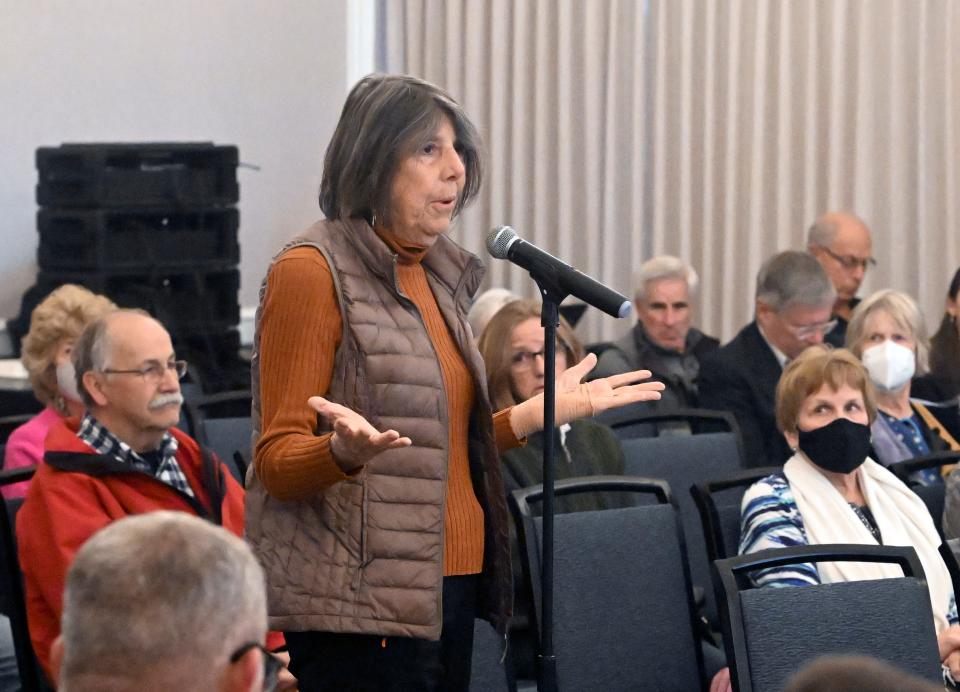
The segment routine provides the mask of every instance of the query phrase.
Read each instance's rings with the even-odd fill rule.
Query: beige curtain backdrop
[[[948,282],[960,262],[958,167],[960,160],[960,0],[379,0],[379,69],[412,74],[443,85],[463,104],[484,135],[488,152],[488,175],[478,203],[465,214],[454,233],[460,243],[485,257],[484,239],[491,226],[507,223],[525,238],[632,297],[632,274],[640,262],[658,253],[673,253],[691,262],[701,274],[698,323],[726,340],[752,318],[754,279],[762,261],[779,250],[804,247],[806,228],[821,211],[844,208],[860,214],[872,229],[878,267],[869,274],[861,294],[889,285],[918,297],[931,327],[938,323]],[[533,297],[536,291],[526,273],[489,257],[488,286],[504,286]],[[586,341],[615,338],[631,325],[590,310],[578,331]]]

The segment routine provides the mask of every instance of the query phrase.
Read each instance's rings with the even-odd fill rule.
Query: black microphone
[[[538,281],[543,280],[551,284],[614,317],[621,318],[627,316],[630,311],[630,302],[626,297],[572,267],[534,245],[521,239],[510,226],[499,226],[489,233],[486,240],[487,249],[491,256],[500,259],[505,259],[525,269]]]

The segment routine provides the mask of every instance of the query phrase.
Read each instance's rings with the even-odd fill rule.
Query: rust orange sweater
[[[260,329],[261,434],[255,453],[256,470],[267,491],[282,500],[306,499],[346,477],[330,453],[330,434],[315,436],[313,431],[317,414],[305,404],[309,396],[326,394],[331,381],[334,357],[342,335],[342,323],[331,272],[323,256],[312,246],[292,249],[276,261],[270,273]],[[388,241],[400,258],[398,269],[399,288],[416,304],[440,361],[448,405],[449,441],[447,499],[445,513],[444,575],[476,574],[483,569],[483,514],[472,485],[467,457],[467,429],[475,395],[474,386],[459,350],[443,319],[419,261],[423,253],[401,248]],[[498,448],[502,451],[520,444],[509,426],[509,408],[493,416]]]

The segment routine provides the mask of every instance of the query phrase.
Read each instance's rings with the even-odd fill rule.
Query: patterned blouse
[[[741,555],[769,549],[809,545],[802,517],[784,473],[777,473],[760,480],[749,488],[744,495],[741,506],[741,537],[739,551]],[[752,580],[757,586],[771,586],[778,587],[812,585],[821,584],[820,574],[813,563],[802,563],[794,565],[758,570],[750,575]],[[955,597],[952,596],[946,618],[951,625],[959,624]]]

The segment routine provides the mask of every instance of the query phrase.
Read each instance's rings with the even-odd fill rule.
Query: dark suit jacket
[[[775,412],[775,391],[782,370],[774,354],[762,336],[755,321],[742,329],[732,341],[702,360],[698,380],[701,407],[733,412],[741,429],[746,465],[752,467],[783,464],[792,454],[783,436],[776,427]]]

